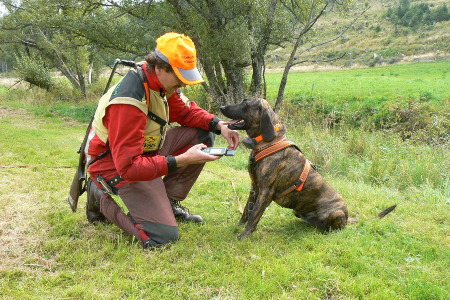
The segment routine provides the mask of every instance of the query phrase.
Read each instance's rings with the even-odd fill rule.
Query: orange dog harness
[[[289,141],[283,136],[267,144],[259,146],[253,150],[253,166],[260,160],[266,157],[290,146],[295,146],[301,153],[301,151],[293,142]],[[311,167],[311,163],[306,159],[304,167],[300,176],[298,180],[292,186],[281,192],[276,195],[276,199],[282,197],[286,195],[294,190],[301,191],[303,188],[304,184],[307,179],[310,172]],[[254,181],[252,173],[251,175],[252,182]]]

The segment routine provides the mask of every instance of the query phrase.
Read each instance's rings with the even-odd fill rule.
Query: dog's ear
[[[260,123],[261,133],[262,136],[264,141],[269,142],[273,140],[276,136],[276,133],[273,126],[270,115],[268,111],[263,109],[262,111]]]

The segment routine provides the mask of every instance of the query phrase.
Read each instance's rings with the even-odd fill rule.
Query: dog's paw
[[[237,225],[238,226],[242,226],[246,224],[248,222],[246,221],[240,220]]]
[[[250,236],[251,232],[244,231],[244,232],[237,237],[239,238],[237,239],[242,240]]]

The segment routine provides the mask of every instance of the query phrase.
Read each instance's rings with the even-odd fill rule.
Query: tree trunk
[[[323,13],[329,4],[327,1],[315,14],[315,3],[312,3],[313,7],[311,7],[308,19],[304,24],[303,28],[297,37],[292,51],[291,52],[289,59],[285,66],[279,88],[276,102],[274,108],[274,112],[278,113],[281,107],[283,101],[285,88],[287,84],[287,79],[291,68],[294,64],[294,60],[303,37],[311,28],[317,21]]]
[[[204,71],[208,79],[209,85],[203,84],[204,87],[212,98],[215,103],[219,106],[223,105],[225,102],[226,95],[225,95],[223,86],[222,85],[217,79],[217,74],[216,69],[212,63],[207,62],[202,64],[203,68]]]
[[[263,56],[261,59],[261,55],[260,53],[255,51],[251,54],[252,64],[252,75],[250,91],[253,97],[264,97],[264,95],[262,95],[263,85],[262,79],[263,77],[263,72],[264,60]]]
[[[92,76],[93,72],[94,60],[91,60],[90,67],[89,66],[88,80],[88,84],[92,84],[93,81]]]
[[[294,59],[301,41],[303,34],[301,34],[297,39],[289,58],[289,59],[285,66],[279,88],[276,102],[274,108],[274,112],[278,113],[281,107],[283,101],[285,88],[287,84],[287,80],[289,73],[291,67],[292,67]]]
[[[244,72],[242,67],[238,67],[231,64],[229,61],[225,60],[220,64],[222,64],[227,81],[227,90],[225,102],[224,104],[232,104],[240,102],[244,97],[244,89],[243,85],[244,79]]]
[[[265,97],[265,83],[263,79],[264,74],[265,70],[265,63],[264,54],[266,53],[267,47],[269,43],[273,25],[274,17],[278,1],[279,0],[272,0],[268,10],[267,17],[267,22],[264,27],[263,33],[259,42],[256,48],[252,50],[251,56],[252,64],[252,77],[250,91],[252,95],[258,97],[260,96]],[[250,30],[253,25],[250,21]]]
[[[87,96],[87,91],[86,82],[84,74],[80,73],[78,74],[79,88],[84,99],[85,98],[86,100]]]
[[[82,69],[79,65],[77,61],[75,67],[76,69],[77,77],[79,85],[79,89],[81,92],[82,95],[86,100],[87,96],[87,92],[85,76],[83,73]]]

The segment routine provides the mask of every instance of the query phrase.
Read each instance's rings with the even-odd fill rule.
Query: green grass
[[[405,141],[394,131],[368,131],[343,124],[335,127],[324,126],[302,118],[295,105],[287,106],[281,116],[288,129],[288,138],[294,141],[325,177],[345,198],[351,217],[358,219],[358,223],[348,225],[344,230],[325,234],[294,217],[291,211],[272,204],[263,215],[257,229],[248,240],[238,241],[237,236],[244,229],[236,225],[240,217],[239,205],[245,205],[250,183],[246,169],[248,152],[241,146],[234,157],[225,157],[207,165],[185,203],[193,212],[201,214],[207,222],[204,226],[180,223],[180,240],[162,249],[143,251],[136,241],[112,225],[90,225],[84,216],[85,194],[80,198],[79,211],[72,213],[66,199],[77,161],[76,152],[85,132],[86,120],[81,117],[82,123],[63,117],[85,108],[69,102],[51,105],[35,92],[30,102],[7,98],[18,91],[6,91],[0,88],[0,256],[0,298],[5,299],[449,299],[450,254],[448,234],[450,220],[449,205],[450,154],[446,146]],[[382,219],[375,218],[379,212],[396,203],[398,208]],[[223,139],[218,137],[218,145],[224,145]]]
[[[80,142],[84,125],[67,126],[67,122],[27,117],[27,126],[17,126],[25,117],[1,118],[1,165],[15,166],[32,165],[28,168],[1,168],[1,193],[3,248],[6,253],[2,260],[0,294],[5,299],[32,299],[78,298],[109,299],[123,298],[198,299],[224,298],[235,299],[302,299],[306,298],[385,299],[445,299],[449,296],[447,282],[449,263],[448,234],[448,190],[438,187],[410,184],[399,190],[394,184],[384,185],[372,184],[340,174],[323,173],[346,199],[351,216],[359,219],[359,223],[350,225],[344,230],[326,235],[295,218],[289,210],[273,205],[267,210],[256,231],[248,240],[238,241],[236,237],[242,229],[236,225],[239,218],[237,198],[244,206],[250,181],[245,170],[234,168],[234,158],[226,157],[207,166],[187,201],[192,210],[203,215],[207,221],[205,225],[180,224],[181,239],[169,247],[152,251],[141,251],[136,242],[112,225],[92,226],[86,222],[83,211],[85,200],[83,195],[78,213],[72,213],[65,200],[73,173],[76,161],[75,150]],[[378,212],[394,203],[399,205],[397,209],[382,220],[374,218]],[[327,153],[336,139],[332,137],[322,142]],[[239,162],[245,161],[247,153],[241,149],[235,158]],[[304,145],[315,135],[318,140],[325,136],[320,132],[311,132]],[[314,153],[309,147],[304,148],[306,155]],[[14,235],[12,241],[7,238],[8,234]]]
[[[346,109],[353,110],[368,106],[378,107],[380,103],[391,100],[400,101],[419,99],[435,102],[438,106],[442,100],[448,101],[450,97],[449,79],[450,61],[439,61],[441,62],[405,64],[370,68],[318,72],[292,72],[288,78],[288,85],[285,95],[285,99],[298,103],[305,102],[310,98],[328,105],[336,105],[345,106]],[[268,85],[268,99],[276,99],[281,73],[267,73],[266,78]]]

